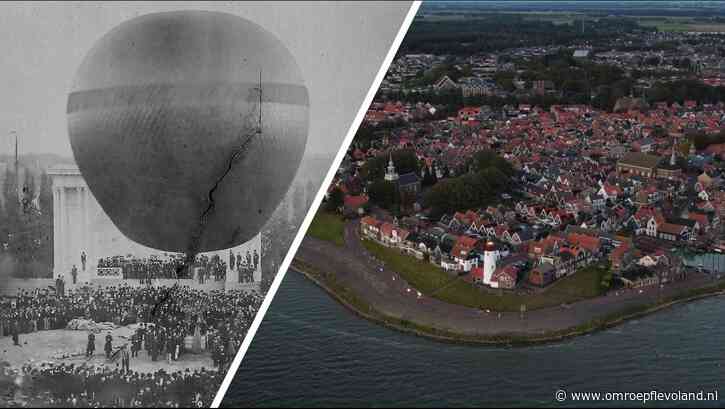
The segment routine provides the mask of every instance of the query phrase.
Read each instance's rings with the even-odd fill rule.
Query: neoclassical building
[[[75,165],[62,165],[50,168],[48,174],[52,180],[53,204],[53,232],[54,252],[53,269],[55,277],[62,275],[69,284],[72,280],[71,272],[74,266],[78,272],[78,282],[93,282],[102,279],[120,279],[117,272],[98,269],[98,259],[116,256],[128,256],[142,258],[153,256],[165,256],[166,252],[144,246],[130,240],[121,233],[103,210],[88,187],[79,170]],[[216,254],[226,261],[231,253],[245,256],[247,252],[261,254],[261,238],[258,234],[254,239],[234,248],[205,253],[210,257]],[[227,269],[226,287],[238,287],[239,281],[238,271]],[[261,262],[253,274],[254,282],[257,286],[261,279]],[[85,269],[83,265],[83,254],[85,254]]]

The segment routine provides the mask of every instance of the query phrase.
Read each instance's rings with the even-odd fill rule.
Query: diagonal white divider
[[[412,4],[360,108],[354,120],[349,128],[340,148],[307,213],[273,281],[254,320],[222,383],[210,408],[219,408],[224,397],[268,309],[318,209],[328,188],[332,181],[362,121],[404,38],[421,4],[421,0],[416,0]]]

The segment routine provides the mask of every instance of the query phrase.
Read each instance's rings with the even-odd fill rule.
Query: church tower
[[[394,182],[398,180],[399,176],[397,172],[396,171],[392,158],[392,153],[391,151],[389,161],[386,172],[384,178],[387,181]]]

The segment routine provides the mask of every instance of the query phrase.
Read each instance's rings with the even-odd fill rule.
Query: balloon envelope
[[[219,250],[241,244],[257,234],[283,198],[299,166],[306,143],[308,128],[308,94],[295,59],[274,36],[256,25],[239,17],[222,13],[185,11],[145,15],[122,23],[98,41],[80,65],[68,100],[67,111],[71,146],[78,166],[94,196],[117,227],[129,238],[141,244],[165,251],[194,252]]]

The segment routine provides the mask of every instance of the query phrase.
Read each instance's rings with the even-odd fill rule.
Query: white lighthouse
[[[496,264],[498,257],[498,252],[495,245],[493,241],[488,241],[485,246],[484,251],[483,279],[483,284],[491,286],[492,284],[492,278],[494,273],[496,269]]]

